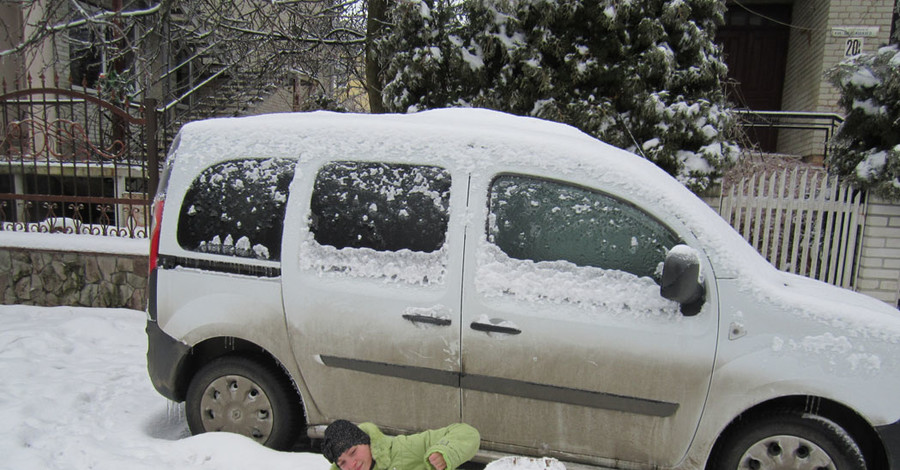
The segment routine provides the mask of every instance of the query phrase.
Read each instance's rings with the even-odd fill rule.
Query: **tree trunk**
[[[382,94],[383,86],[381,72],[381,61],[375,48],[375,41],[380,38],[383,28],[386,23],[386,12],[388,0],[369,0],[367,21],[365,66],[366,88],[369,100],[370,112],[375,113],[385,113]]]

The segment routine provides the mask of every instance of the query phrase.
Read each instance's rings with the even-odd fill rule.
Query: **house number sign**
[[[853,57],[862,53],[864,44],[864,38],[869,37],[876,37],[880,28],[876,26],[839,26],[832,28],[832,37],[844,39],[843,44],[843,53],[844,57]]]

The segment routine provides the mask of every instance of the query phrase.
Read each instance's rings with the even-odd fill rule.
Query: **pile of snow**
[[[557,460],[552,458],[533,458],[525,457],[512,456],[499,459],[488,464],[484,470],[566,470],[565,465]]]

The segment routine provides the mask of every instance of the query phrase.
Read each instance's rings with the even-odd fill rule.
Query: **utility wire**
[[[811,32],[816,31],[825,31],[814,28],[799,26],[792,24],[786,23],[768,16],[751,9],[740,1],[738,0],[733,0],[733,3],[750,13],[757,16],[779,25],[798,30]]]

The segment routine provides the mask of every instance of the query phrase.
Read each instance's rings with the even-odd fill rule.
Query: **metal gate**
[[[149,205],[156,178],[156,149],[155,108],[130,104],[112,90],[105,92],[101,89],[47,87],[42,83],[40,87],[0,92],[0,226],[0,230],[75,233],[145,238],[149,229]]]
[[[839,182],[836,177],[827,175],[824,171],[794,169],[745,177],[723,193],[720,203],[720,214],[749,242],[778,269],[817,279],[845,288],[853,288],[856,283],[866,208],[865,194]]]

